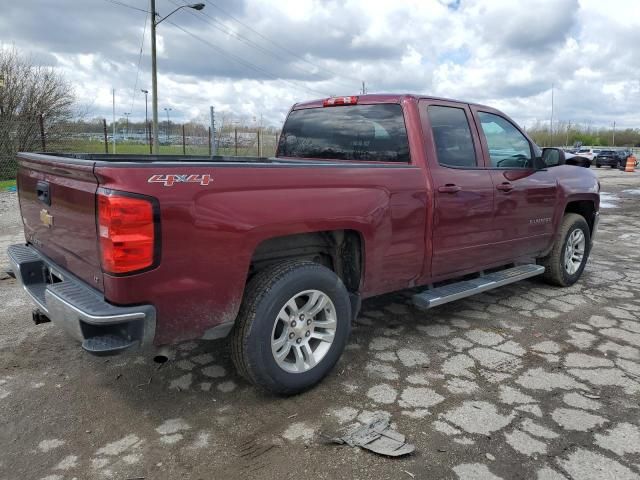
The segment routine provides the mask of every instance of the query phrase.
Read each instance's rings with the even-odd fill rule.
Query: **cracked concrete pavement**
[[[276,398],[257,391],[236,375],[224,341],[183,343],[172,348],[174,359],[161,366],[139,353],[104,359],[89,356],[52,324],[34,326],[30,321],[31,304],[12,278],[0,279],[0,479],[250,478],[403,478],[518,479],[640,479],[640,175],[604,169],[596,171],[607,195],[592,256],[581,281],[567,290],[549,287],[536,278],[423,312],[410,306],[410,292],[400,292],[366,301],[343,357],[331,375],[312,391],[290,398]],[[393,427],[417,447],[414,455],[392,460],[358,449],[330,444],[326,437],[353,423],[367,421],[376,411],[391,417]],[[7,268],[6,245],[22,241],[16,195],[0,192],[0,273]]]

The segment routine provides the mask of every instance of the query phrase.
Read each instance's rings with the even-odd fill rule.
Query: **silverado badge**
[[[53,216],[49,214],[49,213],[46,209],[42,209],[40,212],[40,219],[43,224],[49,228],[51,228],[53,224]]]

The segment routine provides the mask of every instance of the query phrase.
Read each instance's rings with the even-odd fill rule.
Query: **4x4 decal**
[[[162,183],[168,187],[172,186],[176,183],[197,183],[204,186],[208,185],[213,180],[209,174],[196,175],[194,174],[189,175],[187,174],[169,174],[165,175],[159,174],[155,174],[148,179],[148,183]]]

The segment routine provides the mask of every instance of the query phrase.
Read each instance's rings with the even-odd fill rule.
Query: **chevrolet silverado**
[[[8,248],[13,271],[35,303],[33,318],[37,323],[51,320],[79,341],[88,353],[111,354],[142,346],[160,346],[187,340],[229,337],[233,360],[240,374],[258,386],[278,394],[293,394],[317,384],[332,368],[342,353],[362,299],[402,289],[421,287],[412,297],[417,308],[428,308],[537,275],[559,288],[571,285],[580,278],[589,255],[599,215],[599,183],[591,170],[573,167],[560,149],[540,149],[507,115],[487,106],[417,95],[364,95],[323,99],[294,105],[285,121],[274,158],[19,153],[18,191],[26,243]]]

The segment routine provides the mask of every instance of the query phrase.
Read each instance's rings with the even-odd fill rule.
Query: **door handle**
[[[463,189],[459,186],[454,184],[446,184],[446,185],[438,187],[438,191],[442,193],[448,193],[453,194],[458,192],[462,190]]]
[[[504,192],[511,192],[514,188],[514,187],[511,183],[507,182],[504,182],[496,186],[497,189]]]

